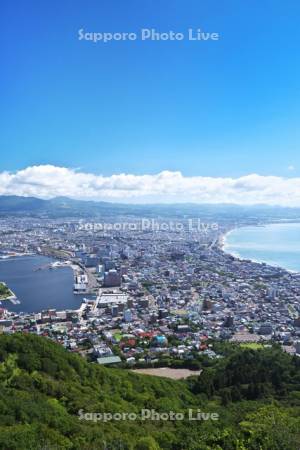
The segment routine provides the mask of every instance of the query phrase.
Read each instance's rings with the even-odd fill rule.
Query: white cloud
[[[15,173],[7,172],[0,173],[0,195],[10,195],[33,196],[41,198],[50,198],[58,196],[66,196],[79,199],[85,199],[139,203],[154,202],[174,202],[219,203],[254,204],[262,203],[271,205],[300,206],[300,178],[285,178],[273,176],[263,176],[252,174],[236,178],[220,178],[196,176],[190,177],[183,176],[180,172],[164,171],[154,175],[143,175],[119,174],[108,176],[97,175],[68,168],[45,165],[28,167]]]

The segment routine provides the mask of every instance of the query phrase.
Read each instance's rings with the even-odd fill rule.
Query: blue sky
[[[28,1],[1,0],[1,44],[2,66],[0,74],[1,98],[0,171],[15,171],[35,165],[49,164],[107,176],[120,173],[139,174],[155,174],[163,170],[181,171],[184,176],[239,177],[252,173],[290,177],[300,176],[300,61],[299,56],[300,30],[299,26],[300,4],[299,0],[250,0],[165,0],[160,2],[147,0],[90,0],[86,2],[75,0]],[[172,30],[185,33],[188,27],[221,34],[218,42],[159,42],[147,41],[94,43],[77,40],[79,28],[97,32],[138,32],[142,28],[155,28],[160,31]]]

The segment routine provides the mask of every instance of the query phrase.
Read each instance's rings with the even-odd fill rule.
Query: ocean
[[[248,259],[259,262],[263,262],[275,266],[279,266],[290,271],[300,272],[300,223],[283,223],[279,224],[271,224],[263,226],[253,226],[237,228],[227,234],[224,241],[224,251],[229,253],[242,259]]]
[[[45,266],[55,260],[42,256],[23,256],[0,260],[0,281],[4,281],[22,303],[14,306],[10,301],[3,301],[1,306],[11,311],[21,312],[39,312],[43,309],[54,308],[58,310],[69,309],[76,309],[80,306],[83,296],[73,294],[73,270],[69,267],[63,267],[52,270],[48,268],[40,270],[37,269]]]

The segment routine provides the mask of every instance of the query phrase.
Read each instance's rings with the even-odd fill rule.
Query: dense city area
[[[87,220],[36,218],[2,218],[0,222],[0,259],[20,258],[26,255],[45,255],[51,257],[51,264],[38,268],[43,271],[56,270],[68,266],[74,275],[74,293],[83,296],[79,309],[50,309],[29,313],[12,311],[11,305],[19,304],[22,311],[22,300],[3,283],[0,314],[0,333],[10,333],[21,331],[46,336],[60,343],[66,348],[100,364],[117,364],[140,369],[160,367],[199,369],[201,358],[219,358],[210,343],[217,340],[236,342],[255,347],[277,342],[288,352],[300,354],[300,274],[288,272],[280,268],[237,258],[222,250],[226,232],[244,223],[229,221],[204,223],[197,219],[168,220],[164,219],[145,219],[129,216],[124,216],[97,223]]]

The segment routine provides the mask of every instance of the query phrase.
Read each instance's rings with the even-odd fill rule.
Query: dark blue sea
[[[0,281],[4,281],[15,294],[22,304],[13,306],[9,301],[2,302],[2,306],[12,311],[21,312],[39,312],[43,309],[54,308],[58,310],[69,309],[76,309],[80,306],[83,296],[73,295],[73,270],[69,267],[62,267],[55,269],[49,269],[35,270],[45,266],[54,261],[48,257],[40,256],[25,256],[23,257],[16,257],[4,260],[0,260]]]

